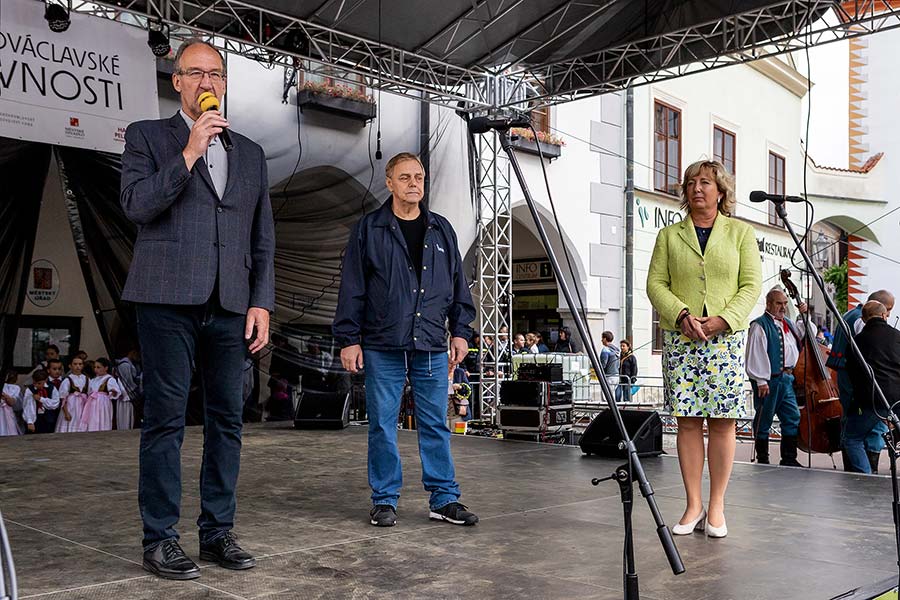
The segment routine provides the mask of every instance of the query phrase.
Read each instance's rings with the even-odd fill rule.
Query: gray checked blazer
[[[264,152],[260,146],[244,136],[231,132],[234,147],[229,154],[228,177],[223,197],[218,198],[204,159],[200,158],[189,172],[181,154],[189,139],[189,128],[178,112],[172,118],[136,122],[127,127],[123,154],[120,202],[127,217],[139,226],[134,255],[122,297],[126,301],[157,304],[196,305],[205,303],[211,295],[218,275],[218,289],[221,306],[230,312],[245,313],[250,306],[274,311],[274,224],[268,189],[267,170]]]

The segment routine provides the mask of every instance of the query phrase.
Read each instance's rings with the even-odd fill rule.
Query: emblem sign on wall
[[[36,306],[41,307],[46,307],[52,304],[57,298],[59,294],[59,274],[55,266],[49,260],[39,260],[32,263],[27,294],[29,301]]]

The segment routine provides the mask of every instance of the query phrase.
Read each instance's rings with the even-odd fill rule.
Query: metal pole
[[[579,308],[573,297],[549,240],[548,235],[540,217],[516,156],[512,149],[508,131],[497,131],[496,134],[514,172],[517,178],[541,241],[546,251],[559,287],[563,294],[581,339],[585,341],[585,350],[599,381],[605,399],[618,428],[623,442],[622,446],[628,454],[633,476],[648,504],[657,528],[657,533],[673,572],[677,574],[684,572],[684,567],[670,531],[665,524],[654,497],[654,493],[644,471],[634,443],[631,439],[615,401],[612,389],[605,379],[596,350],[588,341],[587,328]]]
[[[833,300],[825,291],[825,283],[820,273],[816,270],[811,258],[797,235],[788,219],[784,200],[774,202],[777,213],[796,245],[799,253],[818,287],[822,291],[825,303],[829,310],[837,318],[837,324],[842,330],[848,341],[848,345],[854,357],[866,372],[872,384],[875,398],[887,411],[886,419],[893,425],[894,431],[900,431],[900,418],[893,412],[893,407],[888,400],[875,377],[872,369],[868,364],[861,352],[847,323],[842,317]],[[896,462],[898,449],[890,430],[884,436],[892,457],[892,512],[895,530],[895,541],[897,546],[898,564],[900,570],[900,489],[898,489]]]
[[[626,91],[626,111],[625,115],[626,133],[625,188],[625,336],[633,345],[634,307],[634,168],[634,96],[632,87],[628,87]]]

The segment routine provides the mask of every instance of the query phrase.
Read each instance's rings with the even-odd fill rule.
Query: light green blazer
[[[694,316],[702,316],[705,305],[708,316],[721,316],[729,325],[732,332],[747,329],[749,316],[761,293],[761,261],[754,231],[749,224],[718,214],[703,254],[691,219],[687,215],[681,222],[662,228],[657,237],[649,268],[646,287],[649,299],[660,315],[660,326],[667,330],[676,330],[675,321],[682,310],[687,307]]]

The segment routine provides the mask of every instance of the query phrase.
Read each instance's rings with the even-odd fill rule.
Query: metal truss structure
[[[453,62],[475,42],[485,44],[486,32],[525,0],[473,0],[471,9],[417,48],[408,50],[341,31],[345,19],[368,0],[328,2],[310,17],[324,20],[329,26],[256,5],[250,0],[124,0],[119,2],[75,0],[73,10],[146,28],[150,21],[169,24],[173,38],[201,35],[213,36],[221,49],[271,65],[292,68],[298,59],[309,61],[312,72],[445,106],[477,112],[499,107],[533,108],[536,104],[549,105],[785,53],[900,26],[900,2],[885,1],[783,0],[758,8],[612,46],[595,52],[547,63],[535,62],[602,13],[616,9],[616,2],[569,0],[512,36],[493,45],[475,61]],[[498,78],[507,82],[500,97],[492,93]]]
[[[502,150],[496,133],[477,136],[476,175],[476,191],[478,195],[477,263],[478,275],[477,285],[479,321],[481,333],[480,346],[481,368],[479,389],[480,419],[496,424],[500,384],[511,367],[499,350],[499,334],[504,325],[508,334],[511,323],[512,285],[512,221],[509,159]],[[495,341],[490,348],[485,342],[488,335]],[[512,340],[509,334],[506,341],[508,353]]]
[[[369,26],[362,35],[349,33],[351,17],[376,0],[326,0],[315,12],[305,18],[267,8],[276,4],[289,11],[292,3],[250,0],[73,0],[73,10],[147,29],[150,23],[167,23],[175,40],[203,34],[222,50],[272,66],[305,71],[472,113],[484,113],[508,108],[533,109],[772,56],[900,27],[900,0],[777,0],[742,3],[756,8],[692,24],[690,10],[677,15],[627,14],[628,19],[653,17],[653,26],[662,31],[639,37],[614,31],[614,45],[580,53],[570,50],[572,39],[601,39],[584,33],[608,24],[640,3],[605,0],[564,0],[532,22],[522,12],[534,8],[525,0],[473,0],[463,14],[413,48],[404,48],[380,42]],[[510,168],[494,135],[479,136],[476,163],[478,203],[478,283],[483,370],[494,374],[481,377],[481,415],[495,422],[501,364],[484,349],[484,335],[496,338],[501,327],[511,323],[512,286]],[[504,37],[493,37],[494,29],[520,22],[529,24]],[[655,3],[666,8],[680,3]],[[636,27],[626,19],[622,26]]]
[[[900,27],[900,2],[860,0],[853,2],[837,2],[830,0],[785,0],[768,6],[604,49],[597,52],[537,67],[528,65],[521,59],[506,66],[506,77],[529,88],[531,100],[540,99],[542,104],[553,104],[620,90],[633,86],[671,79],[694,73],[757,60],[841,40]]]
[[[193,36],[209,36],[211,42],[225,52],[245,57],[273,67],[294,68],[301,59],[307,64],[309,72],[384,91],[454,108],[462,101],[466,106],[487,108],[485,72],[471,70],[317,24],[238,0],[129,0],[115,3],[102,0],[75,0],[72,10],[145,28],[152,22],[169,24],[172,39],[186,39]]]

